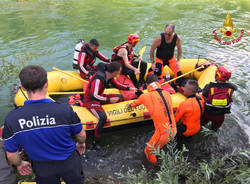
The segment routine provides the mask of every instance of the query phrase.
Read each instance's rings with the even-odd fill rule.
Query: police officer
[[[26,100],[23,106],[10,112],[5,119],[3,134],[4,142],[8,159],[11,164],[16,166],[20,173],[24,175],[31,173],[31,164],[28,162],[21,159],[18,153],[19,148],[23,148],[25,153],[27,154],[32,163],[32,168],[36,176],[36,182],[40,184],[60,184],[60,177],[68,184],[79,184],[84,182],[84,177],[81,162],[80,154],[83,154],[85,150],[85,143],[86,135],[83,129],[79,118],[70,106],[54,102],[46,97],[48,87],[47,72],[40,66],[31,65],[22,69],[19,75],[21,83],[21,88],[27,92],[29,100]],[[75,143],[72,138],[73,134],[78,142]]]

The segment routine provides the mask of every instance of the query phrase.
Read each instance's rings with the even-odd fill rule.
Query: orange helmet
[[[231,75],[231,71],[227,69],[227,68],[223,66],[219,66],[218,68],[217,66],[217,69],[215,73],[215,79],[217,80],[226,81],[230,79]]]
[[[135,45],[139,42],[140,38],[139,35],[138,35],[134,33],[135,34],[130,34],[128,37],[128,43],[132,44],[133,46],[137,46]]]

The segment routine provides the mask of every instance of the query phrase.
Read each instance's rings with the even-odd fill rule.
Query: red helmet
[[[134,33],[135,34],[130,34],[128,37],[128,43],[132,44],[134,46],[138,43],[140,39],[139,35],[138,35]]]
[[[217,80],[226,81],[230,79],[231,75],[231,71],[225,67],[224,66],[221,66],[217,67],[217,69],[215,73],[215,79]]]

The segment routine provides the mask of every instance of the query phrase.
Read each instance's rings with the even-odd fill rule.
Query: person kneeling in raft
[[[157,164],[157,157],[153,154],[158,148],[162,149],[170,140],[173,140],[176,134],[176,125],[172,108],[172,101],[169,92],[162,90],[158,82],[158,79],[156,75],[149,75],[146,82],[147,84],[147,89],[149,93],[142,94],[139,98],[132,103],[127,105],[127,107],[135,107],[141,105],[139,104],[144,104],[149,111],[155,126],[155,130],[154,134],[148,143],[144,151],[147,158],[149,162],[156,166]]]
[[[88,84],[86,92],[84,96],[84,103],[86,107],[92,114],[98,118],[98,122],[94,132],[94,140],[93,145],[94,149],[99,150],[100,148],[100,136],[107,119],[107,116],[104,110],[101,105],[109,103],[116,103],[122,101],[122,99],[121,95],[115,94],[103,94],[104,91],[107,85],[110,83],[116,88],[122,90],[130,90],[136,92],[137,90],[136,88],[132,88],[121,84],[114,79],[116,77],[120,74],[121,70],[121,64],[120,64],[116,62],[113,62],[109,64],[100,63],[97,67],[97,72],[91,79]]]
[[[99,46],[99,42],[95,39],[91,39],[90,41],[83,44],[83,42],[81,39],[80,43],[77,44],[76,47],[80,47],[80,49],[79,50],[75,49],[75,53],[73,63],[73,68],[78,70],[78,71],[83,79],[90,79],[97,71],[97,69],[95,65],[96,59],[97,58],[105,62],[110,62],[110,59],[107,58],[99,52],[98,48]]]

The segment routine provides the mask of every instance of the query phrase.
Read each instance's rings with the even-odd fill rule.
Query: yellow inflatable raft
[[[126,108],[126,104],[133,101],[125,101],[120,103],[103,105],[104,110],[107,113],[108,121],[105,125],[105,127],[111,127],[133,123],[139,122],[151,119],[149,114],[145,106],[141,105],[135,108],[131,109]],[[71,76],[66,74],[59,71],[53,71],[48,73],[48,84],[49,82],[47,98],[51,98],[50,96],[56,92],[63,92],[77,90],[82,90],[82,81],[72,76],[80,77],[76,71],[63,71],[71,74]],[[214,81],[215,71],[217,67],[215,65],[211,65],[205,69],[201,71],[196,71],[189,74],[185,77],[197,80],[200,88],[202,88],[207,84],[212,81]],[[80,118],[82,123],[85,130],[91,130],[95,128],[97,122],[97,118],[84,107],[77,106],[73,106],[73,110],[77,113]],[[212,62],[205,59],[182,59],[180,62],[180,66],[183,74],[191,71],[195,69],[199,66],[205,63],[207,64]],[[19,90],[16,95],[14,101],[17,106],[22,106],[27,97],[26,93]],[[173,108],[176,108],[185,98],[181,93],[171,94],[171,96],[173,103]],[[111,88],[112,89],[106,89],[105,93],[121,94],[119,90]],[[167,66],[164,68],[164,72],[169,71],[171,76],[173,77],[173,73]],[[148,68],[150,68],[150,64],[148,64]]]

